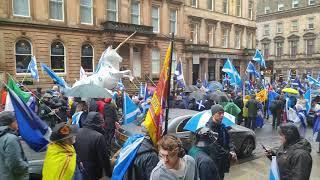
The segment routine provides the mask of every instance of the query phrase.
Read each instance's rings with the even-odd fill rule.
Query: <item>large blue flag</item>
[[[240,86],[241,86],[242,82],[241,83],[241,78],[238,72],[231,62],[228,58],[224,65],[222,71],[228,74],[228,76],[230,79],[230,81],[231,85]]]
[[[122,180],[124,175],[134,160],[136,156],[138,150],[144,138],[144,136],[142,135],[136,135],[129,137],[125,143],[124,144],[120,151],[120,153],[115,163],[115,166],[113,170],[112,177],[111,179],[114,180]]]
[[[136,119],[138,114],[140,113],[140,109],[138,107],[131,99],[126,92],[125,94],[124,92],[124,98],[123,109],[124,119],[123,124],[127,124],[132,122]]]
[[[176,79],[176,80],[178,87],[183,88],[185,88],[185,83],[183,73],[182,63],[180,60],[177,64],[174,75],[175,75]]]
[[[64,79],[60,77],[46,65],[42,63],[41,66],[43,70],[47,72],[48,75],[52,78],[55,83],[64,88],[68,88],[68,86]]]
[[[13,106],[17,121],[19,128],[19,132],[21,136],[30,147],[32,149],[37,152],[45,150],[47,145],[49,142],[48,140],[50,136],[51,132],[51,131],[50,127],[36,115],[36,113],[31,110],[11,89],[8,89],[10,96],[11,101]]]
[[[250,61],[248,64],[246,71],[247,72],[251,75],[253,75],[257,78],[260,78],[260,74],[257,70],[256,72],[256,69],[253,63]]]
[[[37,67],[36,60],[35,56],[32,56],[28,66],[28,70],[31,74],[32,78],[33,78],[39,82],[39,75]]]
[[[308,115],[311,108],[311,89],[308,89],[304,95],[304,99],[306,100],[306,112]]]
[[[315,79],[309,75],[308,74],[307,79],[311,85],[320,86],[320,82]]]
[[[259,63],[260,65],[261,66],[265,68],[266,68],[265,60],[263,56],[259,50],[257,48],[254,56],[253,59],[253,60]]]

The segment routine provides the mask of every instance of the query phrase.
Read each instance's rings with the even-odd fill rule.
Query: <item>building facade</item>
[[[258,47],[263,53],[267,63],[268,68],[266,74],[268,77],[279,77],[283,76],[286,80],[291,70],[291,75],[295,76],[297,75],[302,78],[309,74],[313,76],[318,76],[320,65],[320,40],[319,36],[320,26],[319,21],[320,23],[320,0],[260,0],[258,1],[257,16],[257,37]]]
[[[166,51],[170,41],[171,32],[175,33],[175,38],[173,58],[173,68],[178,59],[182,60],[187,84],[191,84],[198,78],[203,79],[206,73],[210,80],[221,80],[220,72],[224,61],[227,57],[232,58],[239,70],[243,73],[246,61],[250,60],[249,55],[250,49],[255,49],[255,4],[253,0],[211,0],[206,1],[198,0],[83,0],[69,1],[65,0],[2,0],[0,4],[0,71],[4,74],[9,73],[19,80],[23,79],[36,87],[50,88],[53,83],[48,76],[40,72],[40,82],[33,81],[27,69],[31,56],[35,56],[38,64],[45,63],[71,84],[78,78],[81,65],[89,74],[93,72],[103,51],[109,46],[116,47],[133,32],[138,32],[118,50],[123,59],[119,69],[123,70],[130,69],[138,81],[146,81],[153,78],[158,78]]]

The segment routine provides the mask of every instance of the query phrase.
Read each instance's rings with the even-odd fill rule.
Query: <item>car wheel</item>
[[[251,156],[254,149],[254,142],[253,138],[249,137],[247,137],[243,142],[240,149],[240,156],[243,157],[247,157]]]

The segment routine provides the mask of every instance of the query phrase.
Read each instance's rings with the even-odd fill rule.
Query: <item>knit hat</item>
[[[211,107],[211,111],[212,115],[213,115],[219,112],[224,112],[224,110],[222,106],[218,104],[216,104]]]
[[[4,112],[0,112],[0,126],[7,126],[11,124],[12,122],[16,121],[15,115],[13,111],[2,111]]]

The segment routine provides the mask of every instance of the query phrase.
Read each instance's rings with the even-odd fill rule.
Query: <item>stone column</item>
[[[200,23],[199,24],[199,34],[198,32],[199,36],[199,42],[197,43],[202,44],[203,44],[207,41],[206,37],[207,33],[206,24],[204,19],[201,19]]]
[[[133,47],[134,45],[133,44],[129,44],[129,68],[132,72],[133,74]]]
[[[221,59],[216,59],[215,68],[215,79],[216,81],[220,81],[222,77],[220,73]]]
[[[163,2],[160,15],[161,16],[160,19],[160,29],[163,34],[168,34],[170,26],[169,23],[169,9],[167,1],[163,1]]]
[[[241,47],[247,48],[247,30],[246,25],[243,30],[242,37],[242,46]]]
[[[215,44],[217,47],[221,47],[222,32],[221,31],[221,22],[217,22],[216,31],[216,36],[214,37],[217,37],[215,42],[217,43]]]
[[[193,67],[192,69],[193,65],[193,61],[191,57],[190,59],[186,59],[187,63],[187,71],[185,71],[186,73],[187,75],[188,73],[187,82],[188,85],[192,85],[192,76],[193,72],[192,74],[193,69],[192,71]]]
[[[227,47],[231,48],[235,48],[235,29],[234,24],[232,24],[230,30],[230,37],[228,41],[229,41],[229,46]]]

